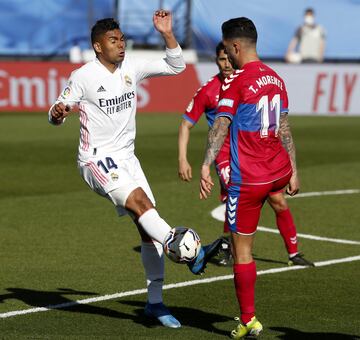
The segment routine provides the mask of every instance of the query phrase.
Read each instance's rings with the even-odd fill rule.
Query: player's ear
[[[233,48],[237,55],[240,51],[240,47],[241,49],[240,43],[239,43],[236,41],[234,41],[233,44]]]
[[[96,53],[101,53],[102,49],[101,48],[101,44],[98,42],[94,42],[93,47]]]

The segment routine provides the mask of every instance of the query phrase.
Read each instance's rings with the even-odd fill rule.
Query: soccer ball
[[[163,246],[165,254],[173,261],[177,263],[183,263],[190,262],[196,258],[200,251],[201,243],[199,235],[193,230],[189,228],[183,227],[176,227],[171,229],[165,238],[164,244]]]

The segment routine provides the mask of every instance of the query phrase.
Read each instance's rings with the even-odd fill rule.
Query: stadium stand
[[[160,48],[158,35],[152,28],[151,17],[154,10],[160,7],[173,10],[174,16],[174,30],[183,47],[193,47],[202,58],[212,56],[214,48],[221,37],[220,26],[223,21],[235,16],[246,16],[252,18],[259,28],[259,51],[262,58],[269,59],[282,60],[289,42],[302,18],[304,8],[311,6],[316,10],[318,20],[325,27],[327,35],[325,61],[358,61],[360,57],[360,45],[351,43],[357,39],[356,33],[360,30],[359,16],[360,0],[318,0],[315,5],[309,0],[298,1],[289,3],[285,0],[276,0],[271,2],[271,12],[267,0],[260,0],[245,2],[239,2],[235,0],[221,2],[214,0],[159,0],[143,1],[139,0],[129,1],[112,0],[94,1],[78,1],[64,0],[60,2],[52,0],[47,1],[37,0],[32,1],[30,6],[23,6],[23,0],[0,1],[0,58],[31,58],[40,57],[47,60],[67,58],[71,47],[76,44],[82,49],[89,49],[88,32],[89,28],[99,18],[114,16],[118,18],[124,32],[134,47]],[[337,25],[334,25],[334,12],[337,16]],[[285,16],[283,8],[288,8]]]

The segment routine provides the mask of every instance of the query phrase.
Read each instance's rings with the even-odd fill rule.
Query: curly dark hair
[[[119,25],[117,21],[115,19],[111,18],[106,18],[104,19],[98,20],[92,28],[91,33],[91,41],[93,45],[95,41],[96,41],[98,37],[104,34],[109,31],[117,29],[119,29]]]

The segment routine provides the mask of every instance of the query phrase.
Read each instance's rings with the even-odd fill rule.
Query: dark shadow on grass
[[[145,302],[137,301],[125,301],[119,300],[118,303],[129,305],[135,307],[132,315],[115,310],[88,304],[81,304],[68,298],[67,295],[97,296],[97,293],[83,291],[79,291],[67,288],[59,288],[53,291],[40,291],[31,289],[17,288],[7,288],[8,293],[0,295],[0,303],[4,303],[5,300],[14,299],[21,301],[30,306],[35,307],[44,307],[50,309],[75,313],[81,313],[97,315],[108,317],[131,320],[135,323],[147,328],[151,328],[161,326],[158,320],[146,317],[144,313]],[[219,329],[214,326],[214,323],[232,320],[231,318],[221,315],[212,313],[208,313],[197,309],[180,307],[171,307],[171,310],[180,321],[184,325],[195,328],[202,329],[209,332],[228,336],[228,332]]]
[[[141,253],[141,245],[133,247],[133,250],[138,253]]]
[[[66,288],[59,288],[55,291],[41,291],[29,289],[17,288],[7,288],[8,294],[0,295],[0,303],[1,303],[8,299],[14,299],[22,301],[30,306],[37,307],[44,307],[50,309],[60,310],[70,312],[91,314],[124,319],[132,319],[136,322],[137,316],[116,311],[110,309],[87,304],[80,304],[66,297],[66,295],[84,295],[88,297],[91,296],[98,295],[97,293],[82,291],[78,291]]]
[[[262,258],[255,255],[253,255],[254,260],[261,262],[272,263],[283,264],[288,265],[288,263],[284,261],[274,260],[272,259]]]
[[[232,272],[233,264],[234,263],[230,262],[226,265],[225,265],[221,263],[220,262],[221,259],[216,257],[215,257],[211,259],[207,262],[210,263],[218,267],[230,268],[231,273]]]
[[[284,261],[282,261],[270,259],[259,257],[257,255],[253,254],[254,261],[255,260],[261,262],[269,263],[273,263],[285,265],[288,265],[288,263]],[[217,266],[222,267],[231,267],[232,269],[232,261],[227,265],[220,264],[219,262],[222,258],[218,256],[216,256],[209,260],[209,263],[211,263]]]
[[[8,299],[14,299],[22,301],[27,304],[31,306],[38,307],[43,307],[51,305],[55,305],[74,302],[62,295],[87,295],[85,296],[93,295],[97,295],[96,293],[84,291],[77,291],[72,289],[64,288],[59,288],[55,291],[41,291],[29,289],[17,288],[6,288],[9,293],[0,295],[0,303],[1,303]]]
[[[360,336],[338,333],[316,332],[303,332],[292,328],[280,327],[270,327],[269,330],[285,333],[280,335],[276,336],[276,338],[286,340],[306,340],[310,339],[323,340],[353,340],[360,339]]]
[[[181,307],[171,306],[167,305],[173,315],[180,321],[182,325],[198,329],[201,329],[208,332],[226,336],[229,336],[229,331],[217,328],[214,324],[221,322],[228,322],[234,319],[227,316],[218,314],[206,312],[195,308]],[[150,328],[160,326],[159,320],[149,318],[145,316],[144,311],[145,303],[138,301],[126,301],[122,300],[118,303],[129,305],[135,307],[139,307],[133,311],[139,316],[136,322],[146,327]]]

